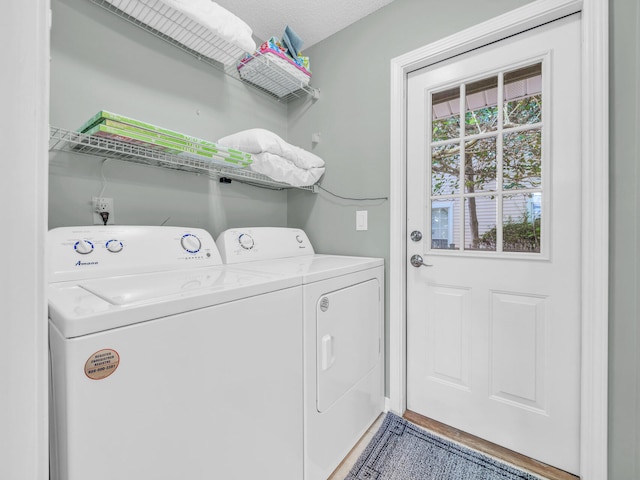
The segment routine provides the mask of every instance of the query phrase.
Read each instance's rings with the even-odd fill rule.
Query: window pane
[[[481,191],[496,191],[496,137],[491,137],[466,141],[465,146],[465,192],[470,193]]]
[[[508,252],[516,252],[539,253],[540,249],[541,203],[541,193],[532,193],[530,194],[523,194],[505,195],[503,198],[503,251]]]
[[[468,136],[496,130],[498,122],[497,93],[498,77],[492,77],[466,85],[466,94],[465,133]]]
[[[541,188],[541,129],[531,130],[504,134],[503,153],[503,190],[509,190],[527,188]]]
[[[448,201],[434,200],[431,204],[431,249],[459,249],[460,223],[460,211],[459,207],[460,203],[459,199],[446,200]]]
[[[496,251],[496,197],[492,195],[490,196],[481,196],[465,198],[465,250],[477,250]]]
[[[504,109],[503,111],[505,128],[506,127],[542,122],[542,66],[539,62],[538,64],[519,69],[511,72],[505,73],[504,78]]]
[[[432,94],[432,141],[436,141],[452,139],[460,137],[460,87],[455,88]]]
[[[450,209],[445,207],[440,207],[432,206],[432,227],[431,231],[432,245],[432,249],[448,249],[450,242]]]
[[[445,195],[458,193],[459,189],[460,161],[459,144],[448,145],[432,148],[431,183],[431,189],[432,195]]]

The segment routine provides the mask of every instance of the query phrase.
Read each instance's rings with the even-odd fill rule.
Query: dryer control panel
[[[87,226],[85,227],[64,227],[53,229],[48,232],[47,243],[49,262],[48,278],[50,282],[56,282],[137,273],[144,273],[196,267],[222,265],[222,260],[212,236],[204,229],[166,226]]]
[[[311,255],[315,253],[313,248],[305,232],[301,229],[278,227],[254,227],[252,228],[239,228],[226,230],[219,235],[216,242],[224,264],[230,264]]]

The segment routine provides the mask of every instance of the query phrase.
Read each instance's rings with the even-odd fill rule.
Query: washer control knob
[[[184,250],[190,253],[196,253],[200,251],[201,247],[201,242],[197,236],[192,234],[184,234],[181,239],[181,244]]]
[[[94,247],[93,243],[87,240],[79,240],[74,244],[74,248],[77,253],[85,255],[90,253],[93,251]]]
[[[297,234],[299,235],[296,235],[296,239],[298,243],[303,243],[304,240],[301,235]]]
[[[249,250],[253,248],[254,246],[254,241],[252,237],[248,234],[240,234],[239,238],[238,236],[238,241],[240,245],[243,249]]]
[[[114,253],[118,253],[123,250],[123,244],[122,242],[118,240],[113,239],[106,242],[106,247],[109,252]]]

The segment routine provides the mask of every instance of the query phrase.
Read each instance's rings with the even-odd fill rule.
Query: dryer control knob
[[[254,241],[252,237],[248,234],[242,234],[238,237],[238,241],[241,247],[247,250],[253,249],[254,245]]]
[[[197,236],[192,234],[184,234],[181,239],[181,244],[184,250],[190,253],[196,253],[200,251],[201,247],[201,242]]]
[[[112,253],[117,253],[123,250],[123,243],[118,240],[113,239],[108,241],[107,240],[106,246],[107,250]]]
[[[87,240],[79,240],[74,244],[74,248],[77,253],[82,254],[88,254],[92,252],[94,248],[94,247],[93,243]]]

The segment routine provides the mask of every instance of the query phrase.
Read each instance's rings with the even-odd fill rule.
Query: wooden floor
[[[403,417],[409,421],[428,430],[473,449],[540,476],[549,480],[579,480],[579,478],[571,474],[535,460],[513,451],[487,441],[475,436],[461,431],[411,411],[407,410]]]
[[[384,418],[384,414],[381,414],[346,457],[327,480],[344,480],[355,463],[370,441],[379,429]]]

